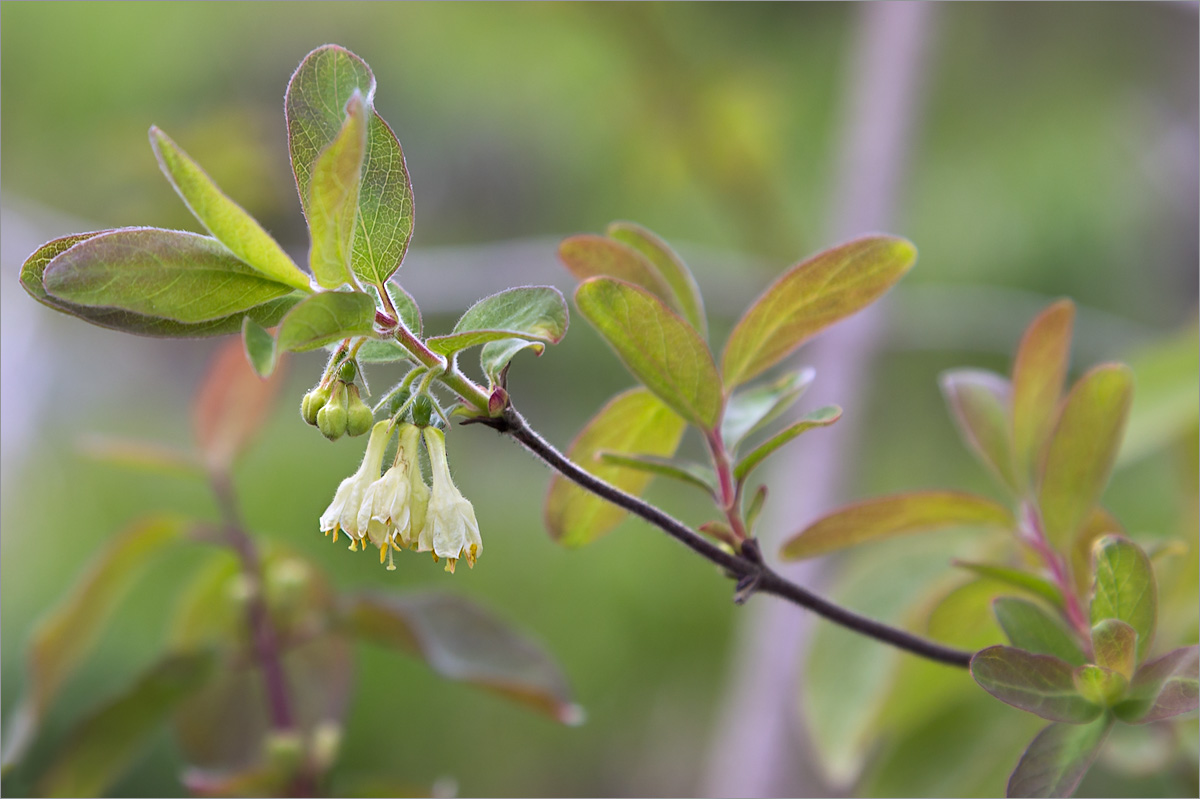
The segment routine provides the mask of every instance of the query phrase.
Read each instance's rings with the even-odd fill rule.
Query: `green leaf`
[[[1018,477],[1024,487],[1037,466],[1054,424],[1062,389],[1068,366],[1075,305],[1069,300],[1060,300],[1041,312],[1028,327],[1020,343],[1013,365],[1011,425],[1014,459]]]
[[[1085,664],[1086,657],[1068,629],[1056,618],[1035,603],[1012,597],[1000,597],[993,602],[993,610],[998,622],[1013,646],[1032,653],[1051,655],[1075,666]]]
[[[310,52],[289,81],[285,103],[291,161],[304,211],[310,220],[309,192],[314,166],[321,152],[337,137],[343,122],[342,108],[356,89],[364,96],[369,110],[366,146],[357,201],[358,213],[351,263],[354,272],[367,284],[381,284],[399,267],[407,251],[413,228],[413,197],[403,151],[393,131],[371,107],[375,93],[375,79],[366,63],[356,55],[336,45],[327,45]]]
[[[133,312],[188,324],[209,322],[243,312],[292,292],[288,286],[269,280],[237,259],[216,240],[189,233],[149,228],[128,228],[98,233],[75,244],[54,257],[43,269],[43,286],[50,297],[70,304]]]
[[[1065,550],[1097,502],[1108,480],[1121,439],[1132,396],[1133,375],[1128,368],[1118,363],[1095,367],[1078,381],[1066,399],[1049,442],[1045,458],[1039,500],[1046,536],[1056,549]]]
[[[765,485],[760,485],[752,497],[745,512],[745,521],[747,529],[752,532],[758,517],[763,509],[769,491]]]
[[[149,473],[206,480],[208,475],[199,459],[191,452],[155,442],[95,434],[89,434],[80,438],[78,449],[81,455],[106,464]]]
[[[362,292],[320,292],[299,303],[281,321],[277,336],[277,345],[280,351],[308,351],[329,343],[354,336],[369,336],[374,334],[375,303],[373,298]]]
[[[814,522],[784,544],[781,555],[784,559],[800,560],[857,545],[898,535],[953,526],[987,526],[1011,529],[1014,522],[1008,509],[994,501],[972,494],[948,491],[922,491],[877,498],[846,506]]]
[[[1010,797],[1070,797],[1096,757],[1112,725],[1111,717],[1103,716],[1086,725],[1064,724],[1051,724],[1038,734],[1022,756],[1008,782],[1006,795]]]
[[[971,673],[978,684],[995,697],[1006,703],[1049,720],[1075,724],[1083,724],[1099,716],[1102,710],[1099,706],[1080,696],[1075,687],[1072,668],[1069,664],[1053,656],[1036,654],[1005,646],[992,646],[977,652],[971,662]]]
[[[278,244],[253,217],[223,193],[203,170],[159,128],[153,125],[150,129],[150,141],[161,169],[191,212],[203,226],[241,260],[271,279],[305,292],[311,292],[310,277],[297,267]]]
[[[771,437],[757,447],[738,462],[734,470],[734,477],[739,482],[744,481],[755,468],[778,449],[809,429],[831,425],[841,417],[843,410],[839,407],[835,405],[823,407],[811,412]]]
[[[309,190],[309,201],[306,207],[311,238],[310,267],[320,286],[331,289],[352,282],[351,263],[360,185],[367,143],[367,103],[356,89],[345,104],[346,116],[339,133],[321,152],[313,165]]]
[[[1153,343],[1147,348],[1132,355],[1129,363],[1137,377],[1137,393],[1132,403],[1127,428],[1117,459],[1117,465],[1131,462],[1165,447],[1194,431],[1200,418],[1200,332],[1195,319],[1180,332]]]
[[[242,331],[243,345],[247,359],[258,375],[265,378],[272,373],[276,365],[278,355],[275,337],[269,332],[247,316],[243,321]]]
[[[902,239],[886,236],[869,236],[822,252],[791,268],[759,297],[736,325],[726,345],[722,368],[726,383],[731,388],[747,381],[779,362],[805,341],[828,326],[864,308],[883,294],[911,268],[916,259],[916,251],[912,244]]]
[[[721,424],[722,437],[730,451],[734,451],[743,439],[759,430],[787,410],[807,389],[815,377],[815,372],[811,367],[788,373],[776,380],[734,392],[728,400]]]
[[[475,603],[454,595],[424,594],[391,595],[363,594],[350,598],[344,613],[346,624],[358,637],[420,657],[438,674],[448,679],[475,684],[519,702],[563,723],[575,725],[583,721],[583,710],[572,701],[570,690],[560,669],[541,647]]]
[[[401,345],[393,339],[368,339],[363,344],[354,358],[361,364],[376,363],[389,363],[406,360],[412,360],[412,355]]]
[[[618,395],[608,402],[582,430],[568,451],[568,457],[588,472],[624,491],[636,496],[642,493],[652,479],[652,475],[607,464],[595,458],[596,453],[603,451],[671,457],[675,452],[686,428],[686,422],[646,389],[635,388]],[[577,547],[591,542],[610,530],[624,518],[626,511],[577,486],[558,474],[552,478],[545,505],[545,520],[551,536],[566,546]]]
[[[4,739],[3,766],[5,771],[22,757],[24,747],[31,742],[40,721],[61,686],[77,669],[101,634],[107,618],[147,562],[164,548],[181,538],[187,526],[182,519],[172,516],[153,516],[136,523],[111,539],[97,554],[67,596],[39,620],[32,633],[27,656],[27,680],[22,701]],[[14,734],[14,724],[24,732],[24,736]]]
[[[169,716],[179,702],[202,685],[212,671],[213,659],[210,653],[189,653],[168,656],[143,673],[125,693],[104,704],[80,724],[71,734],[40,784],[41,793],[48,796],[100,796],[130,765],[149,738]]]
[[[677,463],[669,459],[643,454],[626,454],[602,451],[595,455],[605,463],[667,477],[699,488],[712,499],[717,495],[716,479],[711,469],[695,463]]]
[[[1130,625],[1137,635],[1137,662],[1142,662],[1148,653],[1153,640],[1156,625],[1157,593],[1152,567],[1148,558],[1138,546],[1126,538],[1110,535],[1099,539],[1094,548],[1094,583],[1091,607],[1091,621],[1094,626],[1107,619],[1117,619]]]
[[[1137,632],[1128,624],[1117,619],[1104,619],[1092,627],[1092,645],[1094,662],[1099,666],[1118,672],[1128,680],[1133,677],[1137,658]]]
[[[615,278],[639,286],[655,296],[675,311],[682,314],[682,308],[676,295],[663,275],[648,258],[632,246],[603,236],[585,234],[565,238],[559,246],[559,258],[568,269],[580,282],[595,277]]]
[[[1075,536],[1067,556],[1072,584],[1077,594],[1082,597],[1090,596],[1093,580],[1093,547],[1097,540],[1105,535],[1112,534],[1121,535],[1125,533],[1124,528],[1112,514],[1101,506],[1095,506]]]
[[[1200,687],[1200,652],[1196,645],[1174,650],[1141,666],[1131,682],[1128,699],[1115,707],[1114,711],[1119,718],[1129,723],[1143,724],[1158,721],[1197,710]]]
[[[1061,608],[1064,604],[1062,593],[1053,583],[1046,579],[1017,568],[1002,565],[970,562],[955,560],[952,565],[965,569],[981,576],[995,580],[1023,590],[1034,596],[1045,600],[1054,606]]]
[[[450,354],[477,345],[510,338],[517,338],[557,344],[565,334],[568,324],[568,312],[565,300],[556,288],[545,286],[531,286],[505,290],[478,301],[463,314],[450,334],[432,337],[425,341],[429,349],[440,354]]]
[[[940,381],[941,390],[964,441],[985,466],[1010,490],[1020,490],[1013,469],[1013,456],[1008,408],[1010,400],[1011,386],[1003,377],[987,371],[964,369],[944,372]]]
[[[500,383],[502,374],[504,370],[519,351],[531,349],[537,357],[545,351],[545,345],[538,341],[532,341],[516,338],[509,338],[486,343],[482,348],[480,354],[480,362],[481,368],[493,386]]]
[[[707,326],[701,293],[693,275],[681,258],[660,238],[650,231],[631,222],[618,221],[610,224],[606,230],[607,236],[628,245],[636,250],[649,260],[672,290],[675,300],[672,304],[678,307],[682,315],[703,337],[707,337]]]
[[[50,308],[79,318],[97,326],[145,336],[172,338],[194,338],[223,335],[240,331],[243,316],[249,316],[262,325],[274,325],[304,295],[296,291],[254,307],[244,313],[238,313],[208,322],[193,324],[183,324],[170,320],[115,308],[86,306],[65,301],[47,294],[43,282],[45,269],[53,259],[76,244],[101,235],[118,231],[107,230],[93,233],[76,234],[53,240],[43,245],[28,258],[22,267],[20,281],[23,288],[36,300]]]
[[[683,417],[706,430],[713,430],[719,422],[722,403],[721,381],[708,347],[695,330],[653,295],[635,285],[607,278],[593,278],[584,282],[576,291],[576,302],[581,314],[589,321],[616,352],[627,367],[640,381]]]
[[[1083,697],[1096,704],[1105,707],[1112,707],[1125,697],[1130,682],[1125,676],[1116,671],[1093,664],[1086,664],[1075,669],[1073,678],[1076,689]]]

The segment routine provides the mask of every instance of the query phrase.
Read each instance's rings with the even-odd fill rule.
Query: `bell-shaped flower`
[[[379,547],[381,563],[387,561],[389,570],[393,570],[392,549],[398,549],[409,540],[413,514],[410,499],[413,470],[424,488],[418,459],[420,431],[415,425],[405,423],[399,426],[399,441],[394,464],[384,475],[366,488],[357,518],[358,528],[374,546]]]
[[[446,456],[444,434],[439,430],[429,426],[424,432],[426,446],[430,459],[433,484],[428,506],[425,527],[420,537],[422,545],[428,543],[435,556],[447,558],[446,570],[453,572],[458,558],[465,558],[471,568],[482,551],[482,543],[476,518],[471,503],[463,497],[452,481]]]
[[[340,484],[330,505],[320,518],[320,529],[327,535],[332,534],[335,542],[339,532],[345,532],[351,539],[350,550],[356,550],[359,542],[367,532],[358,526],[359,513],[367,488],[379,478],[385,448],[391,435],[390,421],[382,421],[373,426],[362,463],[358,470]]]

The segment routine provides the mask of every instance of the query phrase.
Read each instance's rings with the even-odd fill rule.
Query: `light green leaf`
[[[247,359],[258,375],[265,378],[273,372],[277,361],[276,341],[273,335],[247,316],[243,321],[242,333],[243,345]]]
[[[312,291],[309,276],[297,267],[278,244],[253,217],[223,193],[203,170],[159,128],[150,127],[150,143],[162,170],[188,208],[207,230],[241,260],[268,277],[306,293]]]
[[[1144,664],[1136,673],[1130,687],[1129,698],[1114,708],[1116,715],[1128,723],[1145,724],[1196,711],[1200,694],[1200,657],[1197,646],[1177,649]]]
[[[1059,620],[1035,603],[1012,597],[999,597],[993,603],[993,610],[999,624],[1014,647],[1037,654],[1053,655],[1073,666],[1078,666],[1086,663],[1086,658],[1079,645],[1068,630]]]
[[[426,340],[426,347],[440,354],[450,354],[475,345],[512,338],[558,343],[566,333],[568,322],[568,312],[565,300],[556,288],[544,286],[532,286],[509,289],[482,299],[469,308],[458,321],[450,334],[432,337]]]
[[[531,349],[537,357],[545,351],[545,345],[541,342],[515,338],[508,338],[486,343],[482,348],[480,354],[480,360],[481,368],[493,386],[500,382],[503,371],[517,353],[525,349]]]
[[[588,472],[632,495],[640,495],[652,479],[652,475],[607,464],[594,458],[599,451],[654,455],[667,458],[673,456],[686,428],[686,422],[646,389],[635,388],[618,395],[605,405],[582,430],[569,449],[568,457]],[[545,506],[545,520],[551,536],[566,546],[577,547],[595,540],[618,524],[625,516],[625,510],[580,488],[558,474],[552,478]]]
[[[716,478],[711,469],[695,463],[678,463],[669,459],[643,454],[626,454],[602,451],[596,454],[605,463],[667,477],[697,487],[711,499],[717,496]]]
[[[1008,782],[1006,796],[1011,797],[1070,797],[1096,757],[1112,725],[1110,716],[1103,716],[1087,724],[1051,724],[1039,733],[1022,756]]]
[[[738,462],[734,470],[734,477],[739,482],[744,481],[756,467],[777,450],[804,432],[813,428],[829,426],[838,420],[842,414],[842,409],[837,406],[825,406],[809,413],[800,419],[774,435],[757,447]]]
[[[727,342],[722,361],[722,369],[727,386],[731,388],[747,381],[779,362],[808,339],[830,325],[864,308],[883,294],[911,268],[916,259],[916,251],[912,244],[902,239],[886,236],[869,236],[822,252],[791,268],[759,297],[737,324]]]
[[[1021,488],[1028,485],[1041,456],[1054,424],[1064,380],[1067,373],[1075,305],[1069,300],[1060,300],[1041,312],[1025,331],[1014,360],[1013,369],[1011,422],[1014,462]]]
[[[353,271],[367,284],[381,284],[401,265],[413,231],[413,197],[403,152],[394,132],[372,107],[375,91],[375,79],[366,63],[356,55],[336,45],[327,45],[310,52],[289,81],[285,105],[292,165],[305,214],[311,219],[309,207],[309,188],[317,157],[337,136],[343,123],[343,106],[356,89],[364,96],[369,112],[366,148],[357,203],[358,215],[351,260]]]
[[[339,133],[320,154],[313,165],[307,209],[311,239],[310,268],[320,285],[331,289],[353,281],[350,266],[353,247],[359,192],[367,143],[367,103],[356,89],[345,105],[346,116]]]
[[[1053,606],[1061,608],[1064,603],[1061,591],[1049,580],[1019,569],[1002,565],[954,560],[953,565],[965,569],[983,577],[989,578],[1019,589],[1048,602]]]
[[[85,719],[70,735],[40,784],[42,794],[48,796],[99,796],[129,767],[150,736],[170,716],[176,705],[205,682],[212,670],[213,658],[208,652],[170,655],[147,670],[125,693],[107,702]]]
[[[561,671],[542,647],[478,605],[460,597],[447,594],[410,594],[404,595],[362,594],[349,599],[343,617],[348,628],[361,638],[420,657],[438,674],[448,679],[475,684],[519,702],[563,723],[575,725],[583,721],[583,710],[572,701],[570,690]]]
[[[701,294],[693,275],[681,258],[660,238],[648,230],[631,222],[618,221],[610,224],[606,231],[607,236],[628,245],[636,250],[652,263],[673,292],[676,301],[671,304],[678,307],[682,315],[703,337],[707,337],[707,326]]]
[[[785,543],[780,555],[785,559],[798,560],[813,557],[860,544],[899,535],[953,526],[984,526],[1011,529],[1014,523],[1010,511],[994,501],[972,494],[948,491],[922,491],[877,498],[846,506],[816,521]]]
[[[1092,629],[1092,638],[1093,660],[1097,665],[1117,672],[1129,680],[1133,677],[1137,659],[1137,632],[1128,624],[1117,619],[1110,618],[1095,624]]]
[[[756,432],[787,410],[807,389],[815,377],[815,372],[811,367],[788,373],[776,380],[734,392],[728,400],[721,424],[722,437],[730,451],[735,451],[739,443],[746,437]]]
[[[655,296],[677,312],[682,312],[678,298],[662,274],[649,259],[633,247],[613,239],[591,234],[584,234],[565,238],[559,246],[559,258],[568,269],[580,282],[595,277],[606,277],[618,279],[639,286]]]
[[[359,349],[355,357],[360,364],[377,363],[389,363],[406,360],[412,360],[411,354],[401,345],[393,339],[367,339]]]
[[[277,346],[280,351],[308,351],[338,340],[354,336],[368,336],[374,334],[375,303],[372,297],[362,292],[320,292],[296,305],[281,321],[277,336]]]
[[[706,430],[712,430],[719,422],[722,407],[721,382],[708,347],[695,330],[653,295],[638,286],[608,278],[593,278],[584,282],[576,291],[576,302],[580,311],[616,352],[632,373],[646,386],[683,417]]]
[[[1006,646],[992,646],[977,652],[971,662],[971,673],[978,684],[995,697],[1006,703],[1049,720],[1075,724],[1084,724],[1102,714],[1102,708],[1080,696],[1076,689],[1071,666],[1056,657],[1032,653]]]
[[[1013,455],[1008,411],[1011,389],[1007,380],[996,374],[981,370],[962,369],[944,372],[940,381],[941,390],[964,441],[985,466],[1011,490],[1015,491],[1020,488],[1013,469]]]
[[[268,279],[238,260],[216,240],[189,233],[151,228],[129,228],[100,232],[80,239],[45,264],[42,274],[43,287],[55,307],[62,303],[114,311],[123,311],[190,324],[218,321],[235,314],[241,314],[293,291],[287,286]],[[240,316],[234,329],[240,329]]]
[[[1111,707],[1119,702],[1126,694],[1129,682],[1125,676],[1116,671],[1093,664],[1086,664],[1075,669],[1073,676],[1075,686],[1080,695],[1097,705],[1104,707]]]
[[[1050,542],[1056,549],[1065,550],[1096,504],[1108,480],[1121,439],[1133,392],[1133,376],[1128,368],[1118,363],[1097,366],[1081,377],[1065,400],[1047,448],[1039,498],[1045,532]]]
[[[27,677],[23,698],[4,738],[3,766],[5,771],[18,761],[35,735],[39,723],[63,683],[71,677],[101,634],[107,618],[147,562],[165,547],[176,542],[188,526],[180,517],[154,516],[136,523],[110,540],[94,558],[86,571],[63,600],[39,620],[32,634],[28,650]]]
[[[1117,619],[1129,625],[1137,633],[1137,662],[1142,662],[1148,653],[1153,640],[1156,625],[1157,593],[1153,572],[1149,559],[1137,545],[1125,538],[1110,535],[1099,539],[1094,548],[1094,583],[1091,607],[1091,621],[1094,626],[1107,619]]]

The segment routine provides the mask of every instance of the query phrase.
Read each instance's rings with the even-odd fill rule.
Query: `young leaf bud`
[[[331,393],[329,387],[322,387],[318,386],[304,395],[301,407],[301,415],[305,422],[314,426],[317,424],[317,414],[325,405],[329,400]]]
[[[415,400],[411,411],[414,424],[421,427],[425,427],[429,426],[433,413],[433,406],[431,398],[427,395],[421,395]]]
[[[317,425],[322,434],[332,441],[340,437],[346,432],[348,421],[348,414],[346,404],[346,391],[345,384],[339,382],[336,386],[329,401],[319,411],[317,415]]]
[[[369,431],[374,423],[374,417],[370,408],[360,397],[357,387],[352,384],[348,386],[347,433],[351,436],[359,436]]]

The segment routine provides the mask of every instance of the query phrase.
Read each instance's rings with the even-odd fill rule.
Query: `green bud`
[[[411,395],[410,389],[406,387],[395,393],[389,403],[388,410],[388,416],[395,416],[403,405],[407,402]]]
[[[357,375],[357,366],[355,360],[347,359],[339,366],[339,379],[347,383],[352,383]]]
[[[346,404],[346,389],[345,384],[338,382],[329,401],[320,409],[317,415],[317,425],[323,435],[332,441],[340,437],[346,432],[348,421],[348,414]]]
[[[308,392],[303,398],[301,408],[301,413],[302,417],[306,423],[315,426],[317,423],[317,414],[325,405],[329,400],[331,393],[329,388],[318,386]]]
[[[433,408],[432,399],[427,395],[423,394],[416,399],[412,407],[411,411],[414,424],[421,427],[429,426],[433,413]]]
[[[348,386],[347,433],[351,436],[358,436],[367,432],[372,428],[374,421],[374,415],[368,405],[360,398],[358,390],[355,385]]]

